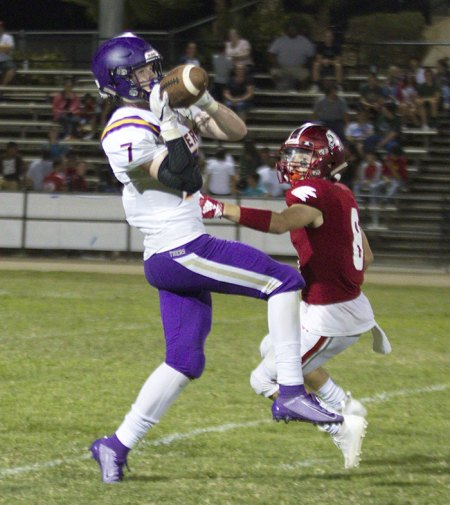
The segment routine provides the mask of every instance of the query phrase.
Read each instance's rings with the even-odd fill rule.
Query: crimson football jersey
[[[302,291],[302,298],[306,303],[322,305],[342,302],[354,299],[360,294],[364,276],[363,267],[363,243],[359,220],[359,210],[352,192],[346,186],[323,179],[309,179],[300,181],[286,193],[286,205],[302,204],[314,207],[322,212],[324,223],[316,229],[307,227],[291,231],[291,240],[297,252],[300,263],[301,272],[306,282],[306,286]]]

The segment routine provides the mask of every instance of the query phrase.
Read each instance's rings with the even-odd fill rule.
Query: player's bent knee
[[[181,360],[173,360],[167,359],[166,363],[170,366],[184,375],[190,379],[198,379],[202,374],[204,370],[205,366],[206,359],[204,354],[190,354],[187,359]]]
[[[271,293],[273,295],[283,293],[283,292],[298,291],[302,290],[305,286],[305,282],[301,274],[295,269],[288,265],[280,265],[279,271],[274,276],[282,281],[282,285]]]

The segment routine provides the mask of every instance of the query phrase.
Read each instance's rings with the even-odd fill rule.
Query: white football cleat
[[[333,441],[335,444],[341,451],[344,457],[344,468],[347,469],[355,468],[359,465],[361,457],[361,450],[363,439],[365,436],[368,423],[363,417],[352,415],[344,415],[344,421],[340,427],[338,433],[332,436]]]
[[[367,417],[367,410],[360,401],[357,400],[352,397],[351,392],[347,392],[346,401],[342,402],[342,406],[341,413],[344,415],[353,415],[363,417]]]

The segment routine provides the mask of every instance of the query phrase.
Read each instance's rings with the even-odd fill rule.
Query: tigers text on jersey
[[[301,272],[306,282],[306,286],[302,292],[302,299],[309,304],[332,304],[355,299],[360,294],[364,276],[363,267],[363,251],[362,234],[359,223],[359,210],[352,193],[346,186],[323,179],[312,178],[300,181],[286,193],[286,205],[302,204],[314,207],[323,213],[323,224],[317,228],[307,227],[291,231],[291,240],[299,256]]]
[[[124,185],[122,199],[127,221],[130,225],[138,228],[144,234],[145,260],[154,253],[170,250],[195,239],[205,233],[199,202],[199,193],[188,197],[180,192],[166,187],[150,176],[142,166],[167,150],[160,133],[160,122],[151,111],[134,107],[126,106],[118,109],[114,112],[103,132],[101,142],[115,176]],[[179,129],[191,151],[195,154],[198,150],[199,138],[192,128],[194,115],[199,109],[193,108],[177,110]]]

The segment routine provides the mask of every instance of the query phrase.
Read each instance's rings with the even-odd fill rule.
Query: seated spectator
[[[246,121],[247,113],[251,108],[253,104],[254,90],[255,89],[252,77],[248,75],[248,69],[245,65],[239,64],[233,68],[230,78],[223,91],[223,96],[225,105],[234,111],[244,121]]]
[[[317,51],[312,68],[312,86],[310,91],[315,93],[319,92],[321,75],[323,70],[325,75],[334,77],[337,84],[342,89],[342,80],[343,76],[341,58],[341,46],[336,42],[334,33],[332,29],[326,28],[324,35],[324,40],[317,44]]]
[[[261,164],[256,171],[260,178],[259,183],[260,185],[268,196],[277,198],[279,197],[283,197],[285,192],[290,188],[290,183],[280,183],[279,177],[275,166],[276,158],[272,156],[272,154],[269,148],[264,148],[260,150]]]
[[[359,91],[360,95],[359,100],[359,106],[367,111],[369,120],[373,120],[377,114],[381,106],[385,102],[384,97],[383,90],[381,86],[378,81],[376,74],[370,73],[367,78],[367,82],[361,86]]]
[[[249,173],[245,179],[245,183],[243,189],[241,189],[240,193],[242,197],[261,197],[266,196],[266,192],[264,188],[260,182],[260,177],[258,173]]]
[[[316,53],[315,45],[305,36],[300,34],[295,22],[289,21],[285,27],[285,33],[273,41],[268,50],[270,69],[270,73],[277,90],[297,90],[304,85],[311,74],[308,67],[310,59],[314,57]]]
[[[64,171],[64,165],[63,160],[59,159],[53,161],[52,172],[44,178],[43,185],[43,190],[47,192],[62,192],[66,191],[66,177]]]
[[[93,138],[97,132],[98,122],[100,111],[99,105],[96,98],[92,95],[90,93],[86,93],[83,97],[81,101],[80,116],[80,132],[85,140],[89,140]]]
[[[87,180],[86,182],[87,163],[81,160],[78,160],[75,165],[75,169],[68,175],[66,169],[66,179],[65,183],[67,191],[72,192],[84,192],[88,191]]]
[[[423,130],[429,130],[430,126],[435,127],[438,113],[441,95],[440,90],[434,79],[434,75],[431,69],[427,68],[424,74],[425,82],[417,86],[417,96],[416,101],[419,115],[421,119]]]
[[[80,117],[81,107],[80,100],[77,94],[73,90],[73,83],[72,79],[67,79],[61,92],[57,93],[53,98],[52,104],[53,120],[61,125],[61,132],[60,137],[66,140],[80,138],[79,127],[81,119]]]
[[[374,128],[372,123],[368,119],[367,113],[363,108],[357,112],[356,120],[349,123],[346,128],[345,133],[345,137],[348,144],[352,144],[357,151],[360,157],[364,157],[364,147],[363,149],[364,142],[368,137],[372,136],[374,132]]]
[[[403,79],[399,95],[400,96],[398,105],[399,113],[402,117],[403,124],[408,126],[419,127],[421,126],[421,121],[419,113],[418,114],[417,99],[418,95],[414,77],[410,74],[407,74]]]
[[[17,142],[11,141],[7,143],[4,155],[0,159],[0,189],[5,190],[16,191],[22,188],[26,169],[26,165],[19,151]]]
[[[30,164],[26,177],[26,185],[27,189],[34,191],[43,191],[44,187],[44,181],[45,177],[51,173],[53,168],[53,163],[51,158],[51,154],[49,149],[43,149],[41,153],[41,157]]]
[[[5,23],[2,21],[0,21],[0,71],[1,79],[0,84],[4,86],[8,85],[12,81],[16,74],[16,66],[14,62],[13,55],[15,44],[13,36],[5,31]]]
[[[415,57],[413,57],[409,59],[409,66],[407,72],[409,74],[413,76],[416,85],[421,84],[425,82],[425,69],[420,63],[419,59]]]
[[[241,65],[247,66],[250,70],[253,65],[252,53],[252,49],[251,45],[249,41],[241,37],[241,36],[237,29],[231,28],[228,33],[228,39],[225,44],[225,53],[227,57],[231,58],[234,66]]]
[[[400,190],[406,190],[408,183],[407,159],[401,147],[397,145],[384,159],[383,172],[384,196],[381,203],[386,205],[390,204]]]
[[[400,102],[400,93],[403,81],[403,76],[400,68],[395,65],[391,65],[388,69],[386,79],[382,86],[382,90],[385,101]]]
[[[448,63],[448,57],[443,57],[445,58],[440,58],[437,62],[437,68],[435,76],[435,80],[438,87],[439,87],[442,99],[442,106],[444,110],[450,109],[450,71]]]
[[[315,106],[314,105],[313,117],[335,132],[342,140],[345,140],[345,130],[348,119],[348,107],[345,98],[338,96],[338,86],[333,81],[325,84],[325,96],[317,100]]]
[[[257,148],[254,140],[250,138],[246,138],[243,143],[243,150],[241,155],[239,159],[239,175],[238,190],[242,189],[246,183],[246,179],[248,174],[256,173],[257,169],[261,164],[261,158],[259,152]]]
[[[214,76],[212,86],[211,93],[216,100],[223,102],[223,91],[230,78],[233,67],[233,63],[231,57],[228,57],[225,52],[225,44],[224,42],[219,46],[219,50],[214,53],[212,57],[212,60]]]
[[[236,173],[235,165],[233,157],[229,154],[227,154],[226,149],[221,145],[219,145],[215,153],[214,157],[207,159],[205,171],[206,179],[205,185],[207,193],[214,196],[226,196],[235,194],[238,180]]]
[[[377,157],[376,153],[372,152],[366,152],[364,159],[359,166],[357,176],[353,186],[354,195],[357,201],[362,202],[363,200],[363,191],[368,195],[371,207],[377,205],[378,195],[383,183],[381,179],[383,168],[382,164]]]
[[[374,125],[374,134],[366,139],[364,143],[364,148],[365,152],[383,150],[390,152],[393,148],[401,145],[401,119],[397,112],[397,105],[391,101],[382,105],[375,118]]]
[[[184,53],[179,60],[180,64],[191,64],[197,66],[201,66],[200,59],[198,55],[198,45],[192,41],[187,44],[185,48]]]
[[[341,178],[339,182],[352,189],[356,179],[356,175],[358,171],[360,164],[363,158],[363,154],[359,152],[353,143],[347,141],[346,148],[346,158],[347,166],[341,173]]]

